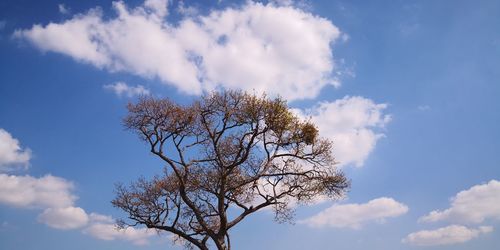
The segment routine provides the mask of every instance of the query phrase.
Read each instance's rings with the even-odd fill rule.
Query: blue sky
[[[271,213],[264,211],[250,218],[232,231],[234,249],[255,249],[257,243],[267,249],[493,249],[500,244],[500,103],[498,97],[500,93],[500,3],[496,1],[274,1],[268,2],[224,1],[129,1],[6,1],[0,2],[0,249],[181,249],[170,243],[168,235],[158,236],[143,229],[115,232],[112,227],[113,219],[125,215],[111,206],[114,184],[160,173],[163,166],[132,133],[124,130],[121,121],[126,113],[126,104],[143,94],[169,98],[186,104],[205,91],[235,88],[284,96],[299,115],[311,118],[318,126],[322,135],[335,141],[335,157],[352,182],[351,190],[342,202],[324,201],[296,209],[295,224],[276,224]]]

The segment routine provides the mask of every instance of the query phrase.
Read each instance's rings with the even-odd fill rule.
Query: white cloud
[[[336,159],[341,165],[353,164],[358,167],[362,166],[369,155],[373,150],[378,140],[384,136],[384,134],[376,131],[382,129],[391,120],[391,116],[383,113],[387,106],[386,104],[376,104],[372,100],[357,96],[351,97],[347,96],[342,99],[337,100],[333,102],[323,102],[308,110],[297,110],[296,112],[301,116],[306,118],[311,117],[311,119],[318,127],[321,135],[326,137],[332,140],[334,144],[333,152]]]
[[[44,27],[40,25],[34,25],[31,30],[17,31],[14,33],[14,37],[22,37],[30,41],[43,51],[51,51],[69,55],[75,59],[81,61],[94,64],[96,66],[101,68],[110,63],[102,47],[93,38],[92,32],[97,32],[97,26],[101,20],[99,9],[94,9],[83,15],[79,15],[70,20],[66,21],[63,25],[51,23]],[[96,30],[92,31],[95,26]]]
[[[491,219],[500,220],[500,181],[492,180],[485,184],[473,186],[470,189],[459,192],[456,196],[451,199],[451,207],[443,211],[439,210],[432,211],[427,215],[420,218],[420,221],[429,222],[444,221],[449,221],[465,223],[480,223],[486,220]]]
[[[31,155],[31,151],[28,149],[22,149],[18,140],[12,137],[10,133],[0,128],[0,172],[4,171],[8,171],[17,166],[21,166],[25,167],[28,166]]]
[[[477,237],[481,234],[489,233],[489,232],[493,231],[493,228],[488,226],[483,226],[476,229],[472,228],[468,228],[464,226],[454,225],[445,227],[434,230],[424,230],[412,233],[406,237],[401,241],[404,243],[421,246],[449,245],[454,244],[463,243]]]
[[[115,220],[110,216],[108,215],[104,215],[96,213],[91,213],[89,216],[91,223],[114,223]]]
[[[38,221],[56,229],[65,230],[84,228],[83,232],[87,233],[96,238],[106,240],[123,240],[130,241],[137,245],[147,244],[151,236],[156,235],[154,230],[131,228],[120,230],[115,229],[114,219],[110,216],[107,216],[95,213],[87,214],[83,208],[73,206],[77,196],[72,194],[73,187],[72,183],[62,178],[49,175],[38,178],[30,176],[19,176],[0,174],[0,204],[21,208],[36,208],[45,210],[38,217]]]
[[[89,217],[83,209],[79,207],[67,207],[63,208],[48,208],[38,217],[39,221],[51,227],[64,230],[69,229],[74,229],[82,227],[86,225],[89,221]]]
[[[19,176],[0,174],[0,203],[16,207],[25,208],[31,208],[35,207],[44,208],[60,208],[72,206],[76,198],[71,192],[73,189],[73,184],[65,179],[50,175],[46,175],[40,178],[36,178],[31,176]]]
[[[102,223],[98,222],[92,224],[84,230],[84,232],[96,238],[103,240],[123,240],[130,241],[137,245],[143,245],[148,244],[150,238],[156,235],[156,231],[144,228],[134,228],[130,227],[123,229],[118,229],[115,224],[109,223]]]
[[[113,220],[110,216],[106,216],[94,213],[88,215],[82,208],[73,206],[77,197],[72,193],[74,188],[73,183],[63,178],[48,175],[38,178],[27,175],[23,176],[0,174],[0,204],[21,208],[32,209],[36,208],[45,210],[38,216],[38,221],[56,229],[67,230],[81,228],[87,226],[86,230],[96,238],[109,240],[112,239],[121,239],[131,241],[137,244],[147,244],[149,236],[153,235],[154,231],[145,231],[145,229],[138,229],[130,228],[120,231],[115,231],[111,229],[114,228]],[[6,165],[19,164],[27,164],[30,158],[31,154],[29,150],[21,150],[18,140],[12,137],[9,133],[0,128],[0,167],[4,168]],[[133,88],[125,91],[127,95],[138,92],[139,90]]]
[[[102,13],[99,9],[93,9],[86,13],[75,15],[72,19],[59,23],[50,23],[44,26],[35,24],[31,29],[15,31],[14,37],[26,39],[43,51],[49,51],[68,55],[76,60],[113,71],[124,71],[149,78],[158,78],[163,82],[174,86],[185,93],[196,94],[219,87],[234,88],[260,92],[265,91],[272,94],[279,94],[290,100],[310,98],[317,96],[320,90],[327,85],[339,86],[339,82],[335,77],[335,63],[333,58],[331,44],[340,38],[341,33],[329,20],[319,17],[295,7],[248,2],[243,7],[212,11],[206,16],[186,17],[177,24],[169,23],[162,17],[167,14],[166,1],[147,1],[141,6],[131,9],[122,2],[114,2],[113,7],[119,15],[115,18],[103,18]]]
[[[269,1],[276,5],[279,6],[290,6],[294,4],[294,1],[292,0],[273,0]]]
[[[350,204],[334,205],[309,218],[298,222],[313,227],[329,227],[346,228],[359,229],[364,224],[370,222],[383,222],[386,218],[397,217],[408,212],[408,207],[404,204],[400,203],[391,198],[384,197],[380,198],[374,199],[367,203],[361,204]]]
[[[129,227],[124,229],[120,229],[114,224],[115,220],[110,216],[100,214],[96,213],[91,213],[89,216],[89,226],[83,230],[84,233],[96,238],[103,240],[122,240],[129,241],[137,245],[144,245],[148,244],[151,238],[157,234],[155,230],[144,228],[135,228]]]
[[[199,11],[196,7],[192,6],[186,6],[184,3],[184,1],[179,1],[177,4],[177,12],[182,15],[186,16],[190,16],[193,17],[197,15],[198,15]]]
[[[82,208],[74,207],[74,203],[77,197],[72,192],[74,188],[73,183],[62,178],[48,175],[38,178],[30,176],[20,176],[0,174],[0,203],[15,207],[30,209],[36,208],[45,210],[38,217],[39,221],[51,227],[59,229],[72,229],[84,226],[88,221],[88,216]]]
[[[156,16],[160,18],[164,18],[168,13],[168,7],[167,9],[168,1],[166,0],[146,0],[144,3],[144,7],[148,10],[155,14]]]
[[[104,88],[113,91],[116,95],[120,97],[126,95],[124,96],[131,97],[145,95],[149,95],[150,91],[143,86],[141,85],[134,86],[130,86],[123,82],[117,82],[113,84],[104,85]]]
[[[61,14],[69,14],[70,12],[70,8],[67,7],[63,4],[58,4],[58,9]]]
[[[428,105],[420,105],[416,108],[420,111],[425,111],[430,110],[430,106]]]

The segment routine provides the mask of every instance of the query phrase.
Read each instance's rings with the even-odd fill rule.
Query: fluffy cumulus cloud
[[[331,139],[334,143],[334,155],[337,161],[342,165],[352,164],[356,166],[362,166],[369,155],[375,147],[378,140],[385,135],[380,132],[391,119],[390,115],[384,114],[384,110],[387,108],[387,104],[378,104],[369,99],[357,96],[351,97],[347,96],[333,102],[323,102],[308,110],[296,110],[300,117],[309,118],[318,126],[319,130],[322,135]]]
[[[450,221],[464,223],[480,223],[490,219],[496,220],[500,220],[500,181],[492,180],[485,184],[473,186],[470,189],[459,192],[456,196],[451,199],[451,207],[445,210],[436,210],[431,212],[427,215],[420,218],[420,221],[428,222],[445,221]]]
[[[315,215],[310,218],[301,221],[299,222],[312,227],[329,227],[346,228],[359,229],[364,224],[370,222],[383,222],[386,218],[397,217],[409,211],[407,206],[391,198],[383,197],[375,199],[363,204],[350,204],[334,205]]]
[[[482,234],[488,233],[493,231],[492,227],[483,226],[478,228],[469,228],[464,226],[456,225],[452,225],[445,227],[434,230],[424,230],[409,234],[409,235],[401,241],[404,243],[421,246],[449,245],[461,243],[466,242],[477,237]]]
[[[79,228],[86,225],[89,220],[87,213],[83,209],[79,207],[67,207],[63,208],[48,208],[38,217],[39,221],[44,223],[51,227],[59,229],[72,229]]]
[[[337,69],[333,58],[331,44],[341,36],[340,30],[328,20],[314,15],[296,7],[248,2],[242,6],[212,11],[205,16],[186,15],[176,24],[168,22],[165,17],[168,13],[166,0],[147,0],[140,6],[131,9],[122,2],[114,2],[113,6],[117,14],[114,18],[104,18],[102,12],[97,8],[82,14],[78,14],[63,22],[44,25],[34,25],[31,29],[18,30],[14,33],[14,37],[27,40],[43,51],[54,52],[70,56],[76,60],[113,71],[123,71],[149,78],[156,78],[186,93],[195,94],[220,87],[241,89],[260,92],[265,91],[272,94],[278,93],[290,100],[315,97],[324,86],[331,85],[339,86],[339,82],[335,77]]]
[[[74,203],[77,197],[73,193],[74,186],[73,183],[62,178],[48,175],[38,178],[27,175],[23,176],[0,174],[0,204],[3,204],[19,208],[38,209],[45,209],[38,217],[39,222],[43,223],[51,227],[64,230],[78,228],[86,225],[88,221],[87,214],[82,208],[74,207]]]
[[[143,229],[130,228],[119,230],[114,226],[114,221],[111,217],[93,213],[89,215],[84,209],[75,206],[76,197],[73,193],[74,185],[69,181],[59,177],[48,175],[38,178],[30,176],[20,176],[0,174],[0,204],[6,205],[19,208],[34,209],[43,209],[43,211],[38,217],[38,221],[45,224],[50,227],[62,230],[66,230],[82,228],[84,232],[96,238],[106,240],[126,240],[138,245],[146,244],[155,233],[154,231]]]
[[[0,172],[5,171],[11,170],[19,166],[26,167],[29,163],[31,156],[31,151],[28,149],[22,149],[19,141],[15,138],[8,132],[0,127]]]
[[[113,220],[110,216],[106,216],[98,214],[92,213],[90,216],[91,223],[85,230],[84,228],[84,233],[88,234],[96,238],[103,240],[124,240],[129,241],[137,245],[144,245],[148,244],[151,237],[157,235],[156,231],[150,229],[142,228],[134,228],[130,227],[122,229],[117,228]]]
[[[16,207],[25,208],[58,208],[72,206],[76,198],[77,197],[72,194],[73,184],[65,179],[49,175],[38,178],[26,175],[27,176],[19,176],[3,174],[0,174],[0,203]]]
[[[38,221],[45,224],[50,227],[62,230],[66,230],[82,228],[91,235],[99,239],[110,240],[118,239],[130,241],[136,244],[146,244],[156,232],[150,230],[129,228],[121,230],[115,228],[114,221],[111,217],[93,213],[89,215],[84,209],[74,206],[77,198],[74,194],[74,184],[66,179],[50,175],[46,175],[39,178],[27,175],[22,176],[16,175],[0,174],[0,206],[1,204],[18,208],[33,209],[43,209],[43,211],[38,217]],[[22,163],[25,164],[30,160],[30,150],[21,150],[19,141],[4,130],[0,128],[0,167],[7,165]]]
[[[131,97],[137,96],[148,95],[150,94],[150,91],[143,86],[141,85],[134,86],[130,86],[123,82],[117,82],[112,84],[104,85],[104,88],[113,91],[116,95],[120,97],[124,96]]]
[[[124,229],[120,229],[116,228],[116,225],[109,223],[95,223],[86,228],[85,232],[99,239],[104,240],[123,240],[130,241],[137,245],[144,245],[148,244],[151,237],[156,235],[156,232],[154,230],[150,230],[143,228],[138,228],[140,229],[129,227]]]

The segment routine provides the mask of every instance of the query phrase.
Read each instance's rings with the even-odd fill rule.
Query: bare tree
[[[319,197],[328,197],[334,199],[341,197],[349,186],[349,182],[343,174],[335,168],[331,151],[333,142],[319,137],[317,128],[310,122],[301,120],[291,112],[285,101],[279,98],[272,99],[265,96],[258,96],[238,91],[225,91],[207,94],[188,106],[179,105],[167,99],[143,98],[137,103],[128,105],[129,114],[124,120],[125,126],[139,134],[141,139],[147,142],[152,154],[164,161],[166,166],[163,174],[150,180],[142,178],[129,186],[117,185],[117,195],[112,204],[128,213],[128,221],[121,221],[122,226],[144,225],[149,228],[172,233],[189,248],[208,249],[213,246],[220,250],[231,249],[229,231],[249,215],[267,207],[272,207],[278,222],[291,221],[294,204],[310,202]]]

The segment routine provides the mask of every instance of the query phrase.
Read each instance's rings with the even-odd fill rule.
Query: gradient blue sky
[[[185,104],[211,88],[238,88],[284,95],[300,115],[309,116],[318,124],[322,135],[334,141],[340,166],[352,181],[352,188],[344,200],[297,208],[295,225],[274,223],[272,214],[265,211],[250,218],[232,231],[234,249],[496,249],[500,243],[500,1],[272,1],[268,3],[218,1],[169,1],[165,14],[161,5],[149,5],[139,1],[116,2],[113,7],[111,1],[45,1],[5,0],[0,3],[0,249],[180,249],[170,243],[167,236],[157,237],[141,230],[126,233],[110,231],[111,219],[123,217],[122,213],[111,206],[114,184],[160,173],[163,166],[132,133],[124,130],[121,121],[127,103],[141,94],[168,97]],[[241,29],[216,30],[235,20]],[[190,19],[193,29],[181,25]],[[126,26],[132,18],[143,21]],[[126,13],[118,17],[120,5]],[[235,19],[221,18],[226,13]]]

